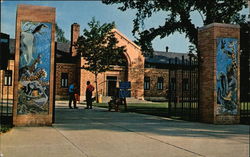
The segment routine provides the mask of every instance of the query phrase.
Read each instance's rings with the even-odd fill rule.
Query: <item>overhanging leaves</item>
[[[134,27],[132,31],[135,36],[136,32],[139,35],[138,42],[144,52],[152,52],[153,50],[151,41],[158,36],[161,38],[163,38],[175,32],[185,33],[187,38],[189,38],[190,42],[197,45],[197,28],[194,23],[192,23],[190,15],[194,11],[198,11],[199,15],[200,14],[204,24],[205,25],[215,22],[222,23],[237,23],[235,16],[236,16],[239,11],[243,9],[244,6],[246,6],[246,0],[211,0],[207,1],[203,0],[141,0],[102,0],[103,3],[111,5],[114,4],[121,4],[121,6],[117,8],[123,11],[130,9],[137,9],[136,17],[133,21]],[[164,25],[143,30],[144,26],[144,20],[151,17],[155,13],[160,11],[166,12],[166,16]]]

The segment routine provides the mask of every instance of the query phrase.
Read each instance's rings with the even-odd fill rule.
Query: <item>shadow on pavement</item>
[[[66,107],[60,106],[56,108],[56,118],[55,122],[54,127],[64,130],[104,130],[124,132],[134,132],[154,134],[158,135],[171,136],[200,137],[199,138],[205,137],[206,138],[229,138],[237,136],[237,140],[241,141],[241,137],[244,138],[249,135],[249,126],[245,125],[219,125],[207,124],[195,122],[190,122],[165,118],[158,117],[147,115],[132,113],[108,112],[107,109],[98,108],[94,108],[93,110],[84,109],[81,106],[80,109],[69,109]]]

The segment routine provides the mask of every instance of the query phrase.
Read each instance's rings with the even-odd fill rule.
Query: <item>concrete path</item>
[[[0,137],[0,150],[4,155],[4,157],[197,157],[201,156],[212,157],[249,157],[249,126],[245,125],[214,125],[181,121],[174,120],[146,115],[131,113],[123,113],[109,112],[105,109],[94,108],[93,110],[84,110],[82,105],[79,109],[67,109],[67,102],[57,102],[56,117],[56,123],[51,127],[15,127],[9,132]]]

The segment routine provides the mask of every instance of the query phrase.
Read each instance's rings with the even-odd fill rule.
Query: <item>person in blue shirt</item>
[[[70,85],[68,90],[69,94],[69,108],[72,109],[72,104],[71,106],[73,100],[74,108],[77,109],[76,104],[75,94],[76,88],[76,83],[74,83]]]

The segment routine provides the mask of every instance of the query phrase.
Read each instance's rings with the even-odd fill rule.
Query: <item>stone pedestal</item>
[[[204,122],[218,124],[235,124],[239,123],[240,119],[240,104],[239,100],[240,98],[239,94],[240,90],[239,79],[239,51],[240,27],[236,25],[214,23],[203,27],[199,29],[198,38],[198,48],[200,55],[200,96],[199,105],[200,118],[201,122]]]
[[[19,5],[17,9],[16,32],[15,66],[14,89],[13,122],[15,126],[49,125],[52,124],[53,98],[54,70],[55,62],[54,64],[55,46],[55,8],[43,6],[23,5]]]

